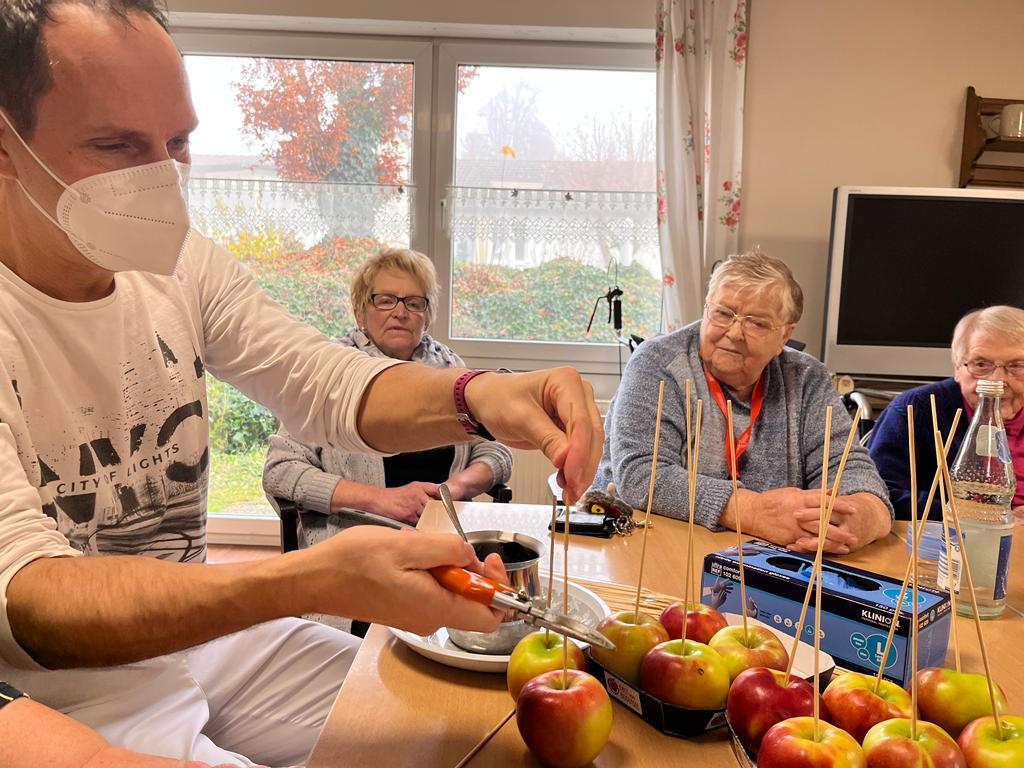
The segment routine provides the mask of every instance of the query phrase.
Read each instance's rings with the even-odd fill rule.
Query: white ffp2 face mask
[[[69,185],[64,183],[35,153],[18,133],[2,110],[0,116],[33,158],[64,190],[58,201],[55,217],[45,210],[18,181],[19,187],[36,209],[52,223],[64,232],[79,251],[95,265],[111,271],[143,271],[168,276],[173,274],[190,236],[190,227],[186,196],[189,167],[172,159],[86,177]]]

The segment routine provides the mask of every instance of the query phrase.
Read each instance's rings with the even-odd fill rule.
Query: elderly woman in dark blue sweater
[[[939,428],[945,438],[958,408],[964,409],[948,454],[951,465],[960,448],[978,398],[975,390],[979,379],[996,379],[1004,382],[1001,410],[1017,480],[1017,490],[1012,503],[1019,520],[1024,512],[1024,309],[1000,305],[969,312],[957,324],[952,338],[953,377],[912,389],[900,394],[883,411],[873,430],[869,450],[887,486],[897,519],[910,519],[909,468],[907,458],[907,406],[913,404],[919,515],[923,509],[936,468],[930,398],[934,393]],[[937,494],[928,512],[931,519],[941,519],[940,501]]]

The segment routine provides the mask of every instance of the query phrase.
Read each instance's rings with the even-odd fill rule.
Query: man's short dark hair
[[[48,54],[42,38],[45,24],[54,22],[53,9],[60,5],[83,5],[100,14],[111,15],[130,25],[130,13],[137,12],[149,15],[167,30],[167,17],[162,0],[0,0],[0,107],[4,110],[20,133],[27,138],[35,128],[35,109],[38,99],[47,92],[52,85]]]

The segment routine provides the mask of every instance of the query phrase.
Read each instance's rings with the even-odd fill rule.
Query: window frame
[[[517,370],[527,370],[566,364],[572,365],[585,375],[616,376],[624,356],[621,345],[565,342],[487,340],[452,338],[449,333],[450,309],[452,305],[451,264],[451,239],[443,226],[444,212],[441,203],[454,179],[457,69],[461,65],[484,65],[584,69],[615,69],[654,72],[655,64],[649,45],[584,43],[495,42],[438,40],[434,89],[436,93],[434,151],[434,179],[430,196],[432,205],[430,253],[443,284],[447,286],[447,299],[438,309],[431,331],[433,337],[453,347],[471,366],[488,368],[507,367]]]

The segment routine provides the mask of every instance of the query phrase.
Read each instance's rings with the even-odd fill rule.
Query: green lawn
[[[267,449],[261,447],[244,453],[230,454],[218,453],[211,448],[211,459],[208,500],[208,512],[222,512],[235,504],[260,504],[271,514],[271,509],[265,498],[261,485],[262,471]],[[246,513],[251,513],[252,509],[247,509]]]

